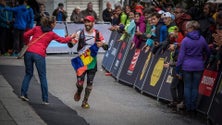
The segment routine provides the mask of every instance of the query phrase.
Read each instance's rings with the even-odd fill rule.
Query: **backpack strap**
[[[100,41],[100,35],[98,30],[96,28],[95,30],[96,34],[95,38],[95,42]]]
[[[81,30],[80,33],[78,43],[77,51],[81,50],[85,44],[86,40],[85,42],[85,37],[84,30]]]

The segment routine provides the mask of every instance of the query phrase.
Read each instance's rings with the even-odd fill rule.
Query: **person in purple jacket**
[[[198,22],[196,21],[188,21],[186,25],[186,29],[187,33],[185,38],[182,41],[177,63],[177,72],[178,72],[180,68],[183,72],[182,76],[184,81],[184,92],[185,104],[186,110],[188,114],[192,115],[196,114],[197,105],[198,91],[199,84],[202,76],[203,71],[205,67],[204,65],[205,61],[205,53],[208,57],[210,55],[210,51],[207,43],[203,36],[201,36],[199,30],[200,26]]]

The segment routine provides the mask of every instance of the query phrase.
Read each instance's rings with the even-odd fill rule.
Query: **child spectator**
[[[173,78],[170,88],[171,95],[173,100],[168,104],[168,107],[173,108],[174,111],[176,107],[176,106],[183,101],[184,86],[182,78],[182,76],[181,72],[178,74],[177,75],[175,71],[177,59],[179,51],[179,47],[177,43],[173,43],[175,44],[170,44],[170,45],[168,49],[170,52],[170,62],[165,63],[164,66],[165,67],[167,68],[170,67],[170,73]]]
[[[151,16],[151,21],[152,25],[155,25],[156,27],[156,33],[155,31],[156,36],[152,38],[154,41],[154,46],[152,50],[152,53],[155,54],[156,54],[158,50],[161,50],[164,42],[166,41],[167,37],[167,28],[165,24],[159,19],[161,19],[161,15],[157,13],[153,13]]]
[[[136,32],[134,36],[133,41],[131,48],[131,49],[135,47],[137,50],[139,48],[142,42],[143,41],[142,36],[143,35],[145,31],[146,25],[144,22],[144,17],[142,20],[141,15],[139,12],[136,12],[135,15],[136,30]]]
[[[155,33],[156,32],[156,26],[151,24],[151,22],[150,23],[151,24],[151,30],[149,34],[147,34],[148,39],[146,40],[146,43],[142,49],[142,50],[145,49],[145,53],[148,52],[153,45],[154,42],[153,40],[152,37],[155,37],[157,35]],[[150,20],[151,21],[151,20]]]
[[[126,37],[130,38],[134,36],[136,28],[136,25],[134,21],[134,13],[133,12],[129,12],[129,15],[130,23],[125,26],[124,30],[122,35],[118,41],[124,41],[122,40],[126,39]]]

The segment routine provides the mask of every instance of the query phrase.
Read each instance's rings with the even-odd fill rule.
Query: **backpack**
[[[84,30],[81,30],[79,37],[78,44],[77,51],[81,50],[86,44],[87,39],[86,41],[85,37]],[[99,35],[99,32],[96,28],[95,31],[96,33],[95,38],[95,42],[100,40],[98,39],[100,38]],[[88,40],[89,40],[89,39],[88,38]]]

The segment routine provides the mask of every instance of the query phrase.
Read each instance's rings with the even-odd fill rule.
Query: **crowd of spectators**
[[[194,5],[190,7],[185,7],[184,4],[178,4],[168,3],[163,6],[155,6],[154,4],[144,7],[139,3],[135,3],[131,6],[127,5],[123,7],[119,4],[114,5],[114,9],[109,14],[106,8],[103,13],[103,17],[111,16],[109,21],[112,26],[108,29],[112,31],[117,31],[122,34],[123,34],[118,42],[124,41],[123,40],[131,42],[131,49],[140,49],[146,53],[149,52],[155,57],[155,55],[163,54],[168,49],[170,52],[170,62],[165,62],[164,67],[173,69],[172,75],[174,78],[171,85],[171,93],[173,100],[167,105],[174,110],[179,108],[184,109],[189,114],[195,114],[198,106],[198,87],[200,83],[203,72],[206,69],[221,72],[222,68],[221,59],[222,61],[222,36],[221,32],[222,26],[222,4],[207,2],[200,6]],[[134,14],[134,18],[131,17],[133,12]],[[145,45],[141,47],[141,46],[144,41]]]

